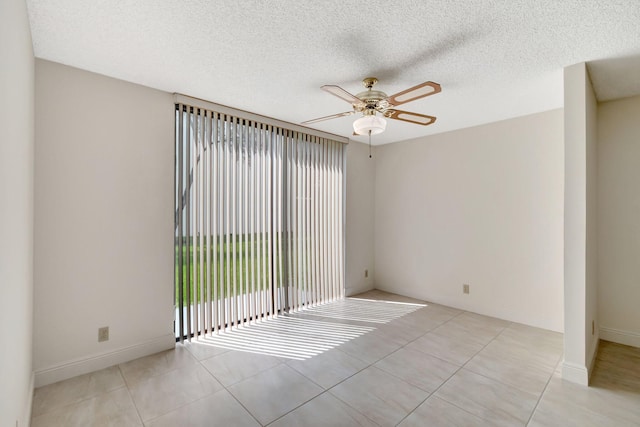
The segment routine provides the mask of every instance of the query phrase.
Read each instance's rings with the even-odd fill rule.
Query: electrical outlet
[[[463,284],[463,292],[464,294],[468,294],[470,293],[470,289],[468,284]]]
[[[365,269],[364,273],[364,277],[367,278],[368,278],[368,269]]]
[[[102,342],[110,340],[109,339],[109,328],[108,326],[106,327],[102,327],[98,329],[98,342]]]

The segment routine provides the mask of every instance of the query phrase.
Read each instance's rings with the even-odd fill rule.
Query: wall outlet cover
[[[98,329],[98,342],[102,342],[110,340],[109,339],[109,327],[102,327]]]

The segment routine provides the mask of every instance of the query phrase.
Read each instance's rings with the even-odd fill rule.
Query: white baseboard
[[[589,380],[589,372],[586,366],[582,365],[575,364],[570,362],[563,361],[562,370],[562,378],[565,380],[582,385],[588,386]]]
[[[159,352],[170,349],[175,347],[175,336],[172,334],[167,334],[151,340],[90,357],[79,359],[55,366],[36,371],[34,374],[35,378],[34,383],[35,387],[39,387],[50,384],[84,374],[92,372]]]
[[[371,285],[365,285],[367,284],[359,286],[353,287],[346,287],[345,290],[345,296],[348,297],[362,293],[376,289]]]
[[[584,365],[563,361],[562,368],[562,379],[582,385],[588,386],[597,356],[600,338],[599,333],[594,338],[593,344],[589,350],[590,354],[587,355],[588,359],[588,363]]]
[[[600,333],[600,339],[616,343],[640,348],[640,333],[629,331],[605,327],[600,327],[599,331]]]

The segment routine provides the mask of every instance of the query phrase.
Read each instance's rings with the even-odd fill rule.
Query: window
[[[346,147],[343,142],[307,129],[211,104],[199,106],[176,102],[175,278],[176,292],[176,336],[182,339],[197,334],[205,334],[272,317],[287,311],[295,311],[344,297],[344,171]]]

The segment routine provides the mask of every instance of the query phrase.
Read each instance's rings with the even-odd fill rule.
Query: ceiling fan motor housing
[[[381,91],[373,90],[370,89],[359,93],[355,96],[363,102],[358,104],[353,104],[355,110],[359,112],[365,112],[370,111],[369,114],[374,114],[376,110],[381,111],[389,106],[388,102],[386,100],[387,94]]]

